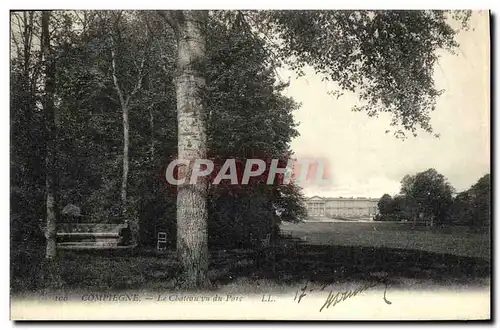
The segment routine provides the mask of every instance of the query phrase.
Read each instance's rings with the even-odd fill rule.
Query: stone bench
[[[61,223],[57,225],[57,247],[61,249],[121,249],[135,247],[129,242],[124,242],[124,237],[121,236],[122,230],[126,228],[127,224],[88,224]]]

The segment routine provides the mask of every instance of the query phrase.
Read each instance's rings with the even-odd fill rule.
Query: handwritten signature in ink
[[[386,304],[393,304],[386,298],[387,286],[387,282],[383,281],[372,281],[361,285],[352,290],[340,291],[336,291],[330,290],[326,299],[324,303],[321,307],[319,311],[321,312],[325,309],[327,309],[356,296],[369,289],[375,287],[380,284],[384,284],[385,286],[383,299]],[[302,299],[309,293],[316,290],[324,291],[328,284],[324,284],[318,289],[312,288],[308,289],[309,282],[307,283],[297,291],[294,300],[300,303]]]

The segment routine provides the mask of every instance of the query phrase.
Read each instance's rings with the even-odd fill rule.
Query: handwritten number
[[[305,292],[307,288],[307,282],[304,287],[300,289],[302,291],[299,296],[299,289],[296,293],[294,300],[297,300],[298,297],[298,299],[297,303],[300,303],[301,299],[307,294]],[[312,289],[311,290],[312,292]]]

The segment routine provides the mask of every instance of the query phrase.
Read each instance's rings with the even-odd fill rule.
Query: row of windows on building
[[[359,198],[341,199],[333,199],[313,197],[307,200],[306,201],[308,212],[310,216],[335,216],[372,217],[378,212],[377,204],[378,200],[374,199]]]

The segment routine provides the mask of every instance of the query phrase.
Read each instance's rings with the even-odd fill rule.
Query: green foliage
[[[432,132],[429,113],[435,109],[436,99],[443,92],[435,88],[433,77],[434,67],[439,57],[437,50],[442,49],[452,51],[458,46],[455,40],[456,30],[451,27],[452,17],[466,26],[470,12],[465,11],[450,12],[431,10],[393,11],[344,11],[264,11],[247,14],[262,27],[263,33],[274,37],[271,46],[276,55],[292,68],[301,73],[305,65],[310,65],[326,79],[337,82],[342,89],[354,92],[358,95],[362,104],[353,110],[366,111],[370,117],[382,112],[388,112],[393,115],[392,126],[401,126],[395,132],[395,136],[403,136],[407,130],[415,135],[419,126],[425,131]]]
[[[176,102],[173,81],[176,63],[176,38],[157,14],[148,12],[77,11],[73,12],[53,12],[54,31],[52,37],[53,49],[56,54],[56,95],[57,151],[60,207],[71,203],[81,207],[82,221],[101,222],[122,222],[120,196],[123,139],[121,110],[112,75],[111,50],[116,50],[117,79],[126,95],[132,93],[137,78],[140,62],[144,58],[144,77],[142,85],[130,99],[130,163],[127,214],[139,217],[141,245],[154,245],[157,231],[166,231],[174,249],[176,232],[176,188],[166,184],[164,176],[167,164],[177,156]],[[298,134],[292,113],[298,106],[294,101],[281,95],[285,86],[275,80],[273,67],[266,64],[266,55],[260,41],[237,24],[224,25],[214,18],[208,30],[207,89],[207,107],[211,110],[208,125],[210,154],[220,158],[244,159],[258,156],[285,159],[291,155],[290,140]],[[25,86],[22,62],[15,57],[12,61],[12,83],[13,153],[13,233],[23,239],[30,233],[39,233],[39,220],[44,218],[43,119],[36,108],[36,95],[20,86]],[[211,189],[210,212],[210,240],[222,244],[253,244],[274,230],[282,219],[293,221],[305,213],[299,188],[295,186],[262,186],[246,190],[222,185]],[[23,161],[37,164],[37,172],[28,176]],[[32,51],[32,66],[36,67],[37,53]],[[17,234],[27,223],[27,216],[33,219],[22,233]],[[30,100],[31,108],[22,105]],[[28,202],[34,205],[27,210]]]
[[[402,181],[401,193],[410,201],[415,215],[423,214],[425,218],[435,217],[438,223],[444,223],[448,218],[448,212],[452,202],[452,195],[454,190],[445,177],[434,169],[429,169],[411,176],[405,176]]]
[[[450,210],[450,216],[454,223],[462,225],[467,225],[471,224],[474,217],[474,209],[471,196],[467,190],[456,195],[454,199],[453,198],[453,203]]]
[[[11,15],[11,42],[12,48],[10,66],[10,181],[11,188],[10,203],[11,228],[10,232],[11,252],[15,258],[21,251],[26,251],[25,259],[17,264],[11,269],[13,276],[22,273],[29,265],[29,261],[34,253],[32,246],[40,246],[45,242],[41,228],[41,220],[45,215],[44,201],[45,195],[45,145],[44,118],[41,109],[41,96],[40,83],[42,68],[41,53],[35,42],[40,36],[40,13],[31,12],[13,13]]]
[[[460,193],[454,198],[450,216],[455,223],[466,225],[475,228],[489,227],[491,223],[491,179],[490,174],[486,174],[478,180],[479,181],[466,191]]]
[[[473,220],[473,226],[486,226],[490,225],[491,219],[491,178],[489,174],[487,174],[479,179],[477,183],[471,187],[469,191],[472,198],[472,205],[474,209]]]
[[[379,214],[377,215],[376,220],[383,221],[397,221],[408,220],[409,215],[406,209],[406,205],[407,197],[400,195],[396,195],[394,198],[387,194],[384,194],[381,198],[378,203]]]
[[[129,189],[131,214],[136,213],[137,204],[143,204],[138,198],[140,187],[157,191],[158,187],[142,184],[145,178],[161,175],[156,168],[163,163],[162,155],[173,153],[176,147],[176,134],[174,92],[170,81],[173,71],[174,63],[165,64],[160,48],[161,38],[150,49],[146,49],[143,36],[136,36],[138,30],[146,28],[144,23],[136,13],[128,13],[120,15],[104,12],[92,18],[87,17],[93,24],[88,26],[87,30],[73,40],[71,48],[67,47],[61,60],[58,72],[61,101],[60,115],[62,144],[67,146],[61,154],[64,177],[62,189],[62,199],[79,204],[83,204],[85,212],[94,221],[119,221],[120,210],[119,195],[123,143],[122,138],[121,111],[111,72],[111,47],[117,47],[117,75],[124,92],[131,93],[132,84],[137,78],[137,69],[138,61],[147,55],[145,62],[146,79],[141,88],[130,101],[130,169]],[[153,194],[148,189],[141,198],[151,198]],[[113,33],[115,45],[110,37]]]
[[[267,54],[263,46],[263,42],[248,31],[242,21],[234,18],[225,24],[218,20],[212,20],[209,26],[207,51],[208,57],[206,68],[207,86],[206,102],[210,113],[208,120],[208,143],[209,155],[214,159],[217,167],[219,160],[234,158],[244,163],[246,159],[254,158],[265,159],[288,159],[291,155],[290,140],[298,135],[292,113],[298,106],[292,99],[282,96],[281,91],[287,86],[276,81],[273,68],[266,63]],[[294,185],[267,185],[263,183],[245,186],[224,184],[224,180],[220,185],[211,186],[209,209],[209,234],[212,242],[229,245],[256,244],[270,233],[275,233],[280,220],[296,221],[306,213],[299,188]]]
[[[411,175],[405,175],[401,181],[401,194],[392,198],[389,194],[384,194],[378,203],[379,213],[377,220],[385,221],[416,220],[424,220],[428,222],[433,217],[438,224],[445,225],[464,225],[478,229],[490,227],[491,218],[491,181],[489,173],[482,177],[471,188],[452,197],[454,190],[445,177],[433,169]]]
[[[379,212],[379,214],[384,215],[390,214],[393,212],[392,203],[392,198],[390,195],[386,194],[384,194],[380,199],[377,204]]]

